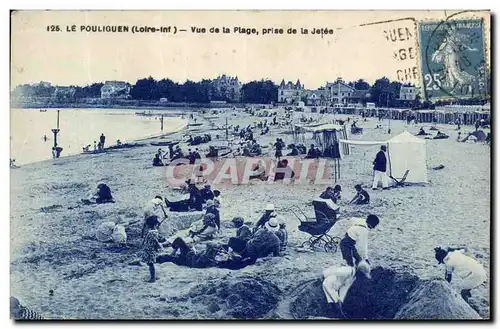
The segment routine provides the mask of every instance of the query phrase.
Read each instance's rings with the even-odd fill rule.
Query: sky
[[[341,77],[348,82],[362,78],[371,83],[384,75],[391,79],[420,85],[420,59],[417,28],[420,21],[441,21],[454,12],[447,11],[226,11],[17,11],[11,17],[11,89],[20,84],[46,81],[56,85],[83,85],[110,80],[133,82],[149,76],[159,79],[168,78],[179,82],[216,77],[221,74],[236,76],[243,82],[270,78],[278,84],[282,79],[294,81],[298,79],[310,90]],[[99,26],[120,25],[130,27],[161,26],[188,30],[176,33],[89,33],[80,31],[81,26]],[[486,19],[487,35],[489,37],[489,13],[470,12],[457,15],[460,19],[482,17]],[[260,35],[236,34],[234,28],[256,28]],[[327,28],[332,34],[312,34],[311,30]],[[206,28],[206,33],[192,33],[191,28]],[[297,29],[297,34],[287,34],[288,28]],[[211,27],[219,28],[219,33],[209,33]],[[230,28],[230,33],[222,33],[222,27]],[[66,31],[75,25],[77,32]],[[300,29],[308,29],[309,34],[302,34]],[[489,39],[484,42],[489,49]],[[278,34],[281,27],[285,34]],[[269,32],[263,36],[263,29]]]

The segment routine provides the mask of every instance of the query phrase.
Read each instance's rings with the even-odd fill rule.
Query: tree
[[[259,81],[254,81],[247,83],[242,86],[242,101],[248,103],[255,103],[268,104],[273,102],[277,102],[278,94],[278,86],[273,82],[269,80],[263,80]]]
[[[360,79],[355,82],[354,83],[354,88],[357,90],[369,90],[370,88],[370,87],[369,83],[362,79]]]
[[[146,79],[142,79],[138,80],[131,90],[130,93],[133,99],[146,100],[160,100],[160,95],[158,85],[155,79],[150,76],[150,77]]]

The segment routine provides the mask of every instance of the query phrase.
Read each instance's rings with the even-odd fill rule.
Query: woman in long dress
[[[445,77],[441,82],[442,88],[455,89],[455,87],[469,86],[469,90],[476,77],[461,69],[459,62],[460,62],[459,54],[461,50],[477,51],[477,48],[471,48],[465,44],[467,37],[466,35],[458,33],[453,25],[448,31],[446,36],[443,40],[438,50],[434,52],[431,58],[435,63],[443,63],[445,71]]]

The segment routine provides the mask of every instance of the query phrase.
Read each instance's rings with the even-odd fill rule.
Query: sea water
[[[118,139],[123,143],[139,139],[176,131],[180,129],[186,124],[186,120],[178,116],[173,116],[164,117],[164,128],[162,132],[161,128],[160,117],[163,112],[167,115],[176,115],[169,111],[151,111],[158,116],[140,116],[135,114],[135,110],[83,109],[60,109],[59,116],[59,127],[60,131],[57,136],[57,144],[63,148],[61,156],[67,156],[81,153],[83,147],[90,144],[90,150],[93,150],[94,141],[99,144],[99,138],[102,132],[106,137],[105,147],[115,145]],[[15,163],[20,165],[45,160],[52,158],[52,149],[54,142],[52,129],[57,127],[57,109],[42,110],[38,109],[11,109],[10,158],[15,159]],[[44,136],[48,137],[46,142]]]

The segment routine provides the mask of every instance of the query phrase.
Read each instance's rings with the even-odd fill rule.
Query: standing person
[[[374,190],[376,190],[380,181],[381,181],[384,190],[388,189],[388,177],[386,173],[387,165],[387,160],[385,152],[386,152],[386,146],[382,145],[380,150],[377,154],[375,160],[373,161],[374,167],[374,178],[372,188]]]
[[[220,198],[221,192],[219,190],[215,190],[213,191],[214,195],[214,200],[213,198],[215,206],[215,207],[220,209],[221,207],[221,196]]]
[[[56,144],[56,149],[55,147],[56,153],[56,158],[59,158],[63,150],[63,148],[57,145]]]
[[[279,138],[276,138],[276,142],[274,144],[275,150],[276,148],[275,155],[276,158],[279,162],[282,156],[282,150],[283,146]]]
[[[338,267],[334,266],[328,268],[323,271],[324,280],[322,285],[328,304],[334,304],[334,310],[340,314],[344,319],[346,317],[343,311],[342,305],[347,294],[350,288],[356,279],[357,274],[361,273],[371,280],[370,265],[365,261],[361,261],[357,267],[345,266]]]
[[[211,189],[211,187],[209,184],[205,184],[203,189],[200,190],[201,193],[203,197],[204,201],[205,202],[209,200],[214,200],[214,193]]]
[[[146,221],[146,226],[147,232],[143,242],[143,248],[141,257],[142,261],[148,265],[150,274],[150,278],[148,282],[152,283],[156,281],[157,277],[156,276],[154,264],[159,251],[162,247],[159,241],[159,235],[158,228],[160,224],[157,216],[150,216]]]
[[[188,181],[188,190],[190,195],[189,200],[189,202],[190,208],[194,208],[197,211],[202,211],[203,209],[203,198],[200,191],[196,186],[192,179],[191,181]]]
[[[105,144],[105,140],[106,138],[104,134],[102,133],[100,137],[100,143],[103,150]]]
[[[286,224],[283,218],[279,218],[278,220],[279,226],[279,230],[275,233],[278,237],[280,240],[280,251],[285,251],[288,243],[288,233],[286,229]]]
[[[357,220],[353,225],[349,227],[344,237],[340,243],[340,247],[343,259],[345,260],[346,264],[352,267],[357,264],[362,260],[367,260],[368,256],[368,229],[374,229],[379,223],[379,218],[375,215],[371,214],[365,219]]]
[[[457,249],[449,248],[445,250],[439,247],[435,249],[435,257],[439,264],[445,264],[446,268],[445,277],[446,281],[451,282],[452,280],[452,275],[455,274],[463,280],[460,283],[461,295],[466,302],[471,296],[471,290],[477,287],[485,282],[487,278],[486,272],[481,264],[471,257],[465,255],[466,249]]]
[[[97,143],[98,142],[94,141],[94,144],[93,147],[95,153],[97,150]]]
[[[56,147],[52,147],[52,155],[53,159],[55,159],[57,154],[56,149]]]

